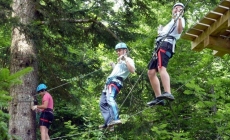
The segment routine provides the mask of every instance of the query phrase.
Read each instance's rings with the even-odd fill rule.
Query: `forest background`
[[[55,119],[49,132],[51,139],[65,139],[82,140],[87,139],[134,140],[153,139],[196,140],[230,139],[229,111],[230,112],[229,99],[229,55],[219,58],[214,57],[211,50],[206,50],[199,52],[192,51],[190,42],[181,39],[177,42],[176,53],[169,63],[168,71],[171,77],[171,86],[175,101],[164,106],[147,108],[146,103],[154,98],[153,93],[147,75],[147,66],[153,51],[153,43],[157,33],[157,28],[160,24],[165,25],[171,18],[172,7],[176,1],[172,0],[136,0],[132,1],[120,0],[32,0],[0,0],[0,7],[0,51],[0,139],[7,139],[26,138],[31,139],[28,132],[22,130],[20,134],[13,128],[25,124],[34,128],[30,133],[35,133],[34,139],[39,139],[38,118],[39,114],[33,113],[30,109],[30,99],[25,101],[17,102],[19,115],[24,111],[31,112],[32,116],[28,115],[33,120],[27,121],[13,120],[15,114],[10,111],[14,106],[11,105],[15,103],[15,98],[22,93],[17,90],[30,89],[34,93],[38,83],[45,83],[54,99],[55,110],[54,114]],[[116,61],[117,56],[114,50],[115,45],[122,40],[128,45],[131,57],[135,60],[136,72],[126,80],[123,88],[117,99],[120,111],[120,116],[124,124],[116,127],[114,132],[97,130],[103,122],[99,109],[99,98],[106,78],[112,70],[108,64]],[[184,32],[211,10],[219,4],[219,0],[191,0],[186,7],[185,15],[186,25]],[[16,53],[12,48],[18,44],[13,42],[14,38],[23,34],[26,40],[29,38],[35,53],[28,63],[20,62],[19,68],[14,69],[16,64]],[[19,16],[12,16],[12,12],[16,12],[15,8],[17,3],[25,6],[30,4],[32,8]],[[25,79],[26,75],[31,81],[26,84]],[[26,18],[30,18],[28,23],[22,21]],[[183,0],[179,1],[186,5],[187,1]],[[14,33],[15,29],[19,30],[18,34]],[[32,18],[26,15],[33,14]],[[38,97],[39,104],[42,98]],[[31,72],[34,77],[31,78]]]

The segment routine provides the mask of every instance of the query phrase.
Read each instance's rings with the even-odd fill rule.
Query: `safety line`
[[[73,77],[70,82],[67,82],[58,86],[55,87],[48,90],[46,91],[50,91],[58,88],[68,84],[76,80],[82,79],[87,76],[97,72],[101,70],[102,68],[102,67],[98,69],[83,76],[81,75],[82,76]],[[32,95],[35,96],[40,95],[38,94],[34,94],[36,95]]]

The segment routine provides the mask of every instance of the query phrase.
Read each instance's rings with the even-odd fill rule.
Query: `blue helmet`
[[[36,91],[39,92],[41,90],[46,90],[47,88],[48,87],[44,84],[39,84]]]
[[[121,42],[122,43],[118,43],[115,47],[115,50],[120,49],[127,49],[127,45],[125,43]]]

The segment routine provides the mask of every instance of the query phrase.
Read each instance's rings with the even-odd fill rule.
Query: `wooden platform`
[[[181,38],[184,39],[192,41],[191,46],[192,44],[192,50],[199,51],[203,50],[204,48],[208,48],[213,50],[213,54],[216,56],[220,56],[221,57],[226,54],[230,54],[230,0],[224,0],[220,2],[220,4],[212,11],[211,11],[207,14],[197,23],[186,32],[186,33],[182,34]]]

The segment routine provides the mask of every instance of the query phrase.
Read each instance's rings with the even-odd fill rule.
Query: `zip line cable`
[[[102,68],[102,67],[98,69],[85,75],[83,75],[72,78],[70,82],[67,82],[58,86],[55,87],[48,90],[46,91],[50,91],[58,88],[68,84],[74,81],[81,79],[83,79],[83,78],[88,76],[101,70]],[[38,94],[34,94],[36,95],[32,95],[35,96],[40,95]]]

